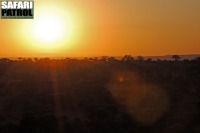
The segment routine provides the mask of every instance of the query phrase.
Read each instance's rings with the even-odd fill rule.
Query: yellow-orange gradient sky
[[[46,53],[51,54],[51,56],[57,55],[76,56],[102,56],[100,55],[117,56],[126,54],[137,55],[157,55],[180,54],[195,54],[200,53],[200,0],[46,0],[38,1],[35,0],[35,11],[34,19],[28,20],[19,20],[15,19],[11,20],[0,19],[0,56],[39,56]]]

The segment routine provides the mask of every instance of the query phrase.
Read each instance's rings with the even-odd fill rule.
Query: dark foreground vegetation
[[[189,133],[200,133],[200,58],[193,60],[181,60],[177,56],[171,61],[164,61],[158,60],[154,61],[150,59],[145,60],[141,55],[136,60],[127,54],[122,60],[117,60],[112,57],[90,58],[85,58],[80,60],[67,58],[65,59],[51,59],[47,58],[39,59],[38,58],[30,59],[19,58],[18,60],[0,59],[0,133]]]

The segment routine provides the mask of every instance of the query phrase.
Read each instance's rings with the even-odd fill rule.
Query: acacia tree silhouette
[[[144,61],[144,57],[142,56],[137,56],[137,60],[140,61]]]
[[[125,55],[122,59],[122,61],[129,62],[131,62],[135,59],[130,55]]]
[[[174,55],[173,54],[172,59],[174,59],[174,61],[178,61],[182,58],[178,55]]]

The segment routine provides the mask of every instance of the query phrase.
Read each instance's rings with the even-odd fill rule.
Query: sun
[[[64,25],[59,18],[57,18],[54,16],[46,14],[47,15],[42,16],[41,19],[34,23],[33,28],[33,33],[36,39],[43,42],[47,44],[54,43],[60,39],[64,36],[65,27]]]
[[[46,50],[51,49],[55,50],[57,48],[61,47],[61,43],[62,45],[70,36],[72,31],[71,27],[72,27],[71,23],[64,17],[60,16],[60,14],[59,12],[55,13],[56,12],[48,13],[50,12],[45,12],[36,17],[35,20],[32,24],[31,34],[35,43],[35,44],[32,45],[38,48],[38,49],[42,49]]]
[[[42,8],[38,8],[37,12],[34,15],[34,19],[30,20],[23,21],[19,21],[22,22],[18,25],[21,25],[19,29],[21,38],[19,38],[19,41],[21,41],[23,36],[23,40],[24,42],[22,45],[28,50],[42,53],[45,52],[59,52],[65,49],[67,49],[71,48],[74,43],[76,37],[75,34],[76,32],[75,19],[73,18],[77,17],[72,13],[64,8],[58,8],[54,6],[45,6]]]

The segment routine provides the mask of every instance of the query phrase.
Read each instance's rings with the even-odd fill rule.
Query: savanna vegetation
[[[0,58],[0,132],[3,133],[189,133],[200,133],[200,127],[200,57],[193,60],[181,60],[179,56],[174,55],[172,60],[159,60],[145,59],[141,56],[134,58],[130,55],[125,55],[121,60],[111,57],[107,57],[75,59],[70,58],[60,59],[38,58],[19,58],[16,60],[12,60],[5,58]]]

